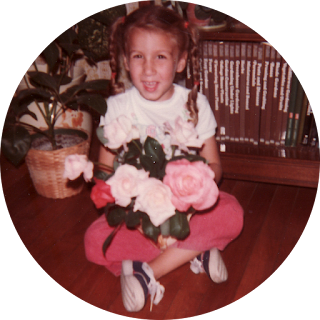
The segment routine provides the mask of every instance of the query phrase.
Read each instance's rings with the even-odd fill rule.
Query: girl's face
[[[173,83],[176,72],[182,72],[186,64],[187,53],[184,53],[179,59],[179,52],[177,44],[175,40],[167,34],[163,32],[151,31],[147,31],[143,29],[136,28],[132,30],[129,40],[128,50],[127,54],[124,58],[125,67],[129,71],[133,85],[137,88],[140,93],[145,99],[153,101],[164,101],[170,99],[174,91]]]

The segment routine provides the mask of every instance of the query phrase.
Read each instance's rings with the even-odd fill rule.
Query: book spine
[[[245,131],[245,135],[244,139],[246,143],[250,143],[249,142],[251,135],[251,131],[250,112],[251,114],[250,105],[250,100],[251,96],[250,87],[251,78],[252,62],[252,43],[247,43],[246,54],[247,54],[246,61],[246,70],[245,91],[245,126],[246,130]]]
[[[290,93],[289,104],[288,113],[287,118],[288,116],[286,133],[285,140],[285,146],[291,146],[291,142],[293,134],[293,127],[294,115],[296,99],[298,84],[298,80],[295,74],[296,73],[292,73],[292,77],[291,84]]]
[[[219,48],[219,75],[220,95],[220,133],[221,141],[225,141],[226,139],[226,132],[225,113],[225,93],[224,88],[225,82],[225,78],[224,73],[225,75],[224,66],[224,43],[220,41],[218,46]]]
[[[267,145],[274,144],[274,140],[271,139],[271,130],[272,112],[273,94],[275,75],[275,49],[272,47],[270,47],[270,58],[269,69],[267,94],[266,113],[266,123],[265,144]]]
[[[238,141],[243,142],[241,141],[240,128],[240,63],[241,65],[240,57],[240,53],[241,49],[240,44],[241,43],[237,42],[235,44],[235,100],[235,117],[234,115],[235,123],[235,140]]]
[[[229,56],[229,51],[230,45],[229,47],[229,42],[224,42],[224,67],[225,75],[224,73],[225,81],[225,89],[224,87],[225,93],[225,102],[224,106],[225,110],[224,114],[225,116],[225,122],[226,136],[225,134],[226,142],[230,140],[229,118],[230,113],[229,98],[229,61],[230,63]]]
[[[311,104],[310,106],[309,100],[307,104],[307,109],[305,119],[303,128],[303,132],[301,144],[304,145],[308,145],[309,143],[309,136],[311,127],[312,113]]]
[[[256,118],[256,76],[257,72],[258,56],[258,44],[254,43],[252,47],[252,61],[251,76],[250,93],[251,91],[250,98],[250,124],[251,122],[250,129],[251,127],[250,136],[250,143],[255,144],[255,140],[256,134],[255,130],[256,128],[255,124]]]
[[[270,143],[278,146],[280,143],[281,121],[282,119],[282,108],[280,113],[278,109],[280,93],[281,77],[281,58],[280,54],[276,51],[274,77],[274,86],[273,88],[272,107],[271,132],[271,136]]]
[[[304,91],[302,86],[299,80],[298,79],[297,88],[296,99],[294,112],[293,123],[292,135],[290,145],[291,146],[293,147],[297,145],[298,135],[299,130],[300,120],[302,109],[303,99],[304,95]]]
[[[308,105],[308,99],[304,91],[303,98],[302,106],[301,110],[300,121],[299,125],[297,141],[297,145],[300,145],[302,142],[304,126],[307,113]]]
[[[209,79],[210,97],[211,105],[213,109],[217,124],[216,138],[218,142],[221,140],[220,131],[220,100],[219,77],[219,62],[218,43],[211,41],[209,44],[208,52],[209,56]]]
[[[246,42],[241,42],[240,47],[240,141],[244,143],[246,133],[245,118],[245,112],[246,84],[246,51],[247,47]]]
[[[208,43],[207,41],[203,41],[203,80],[203,92],[206,97],[208,100],[209,102],[209,77],[208,58]]]
[[[280,145],[284,145],[286,132],[287,122],[287,117],[289,102],[288,104],[289,99],[290,89],[291,83],[292,71],[290,67],[284,59],[282,58],[283,61],[281,71],[282,72],[281,79],[280,93],[279,102],[279,109],[282,114],[281,119],[280,140]]]
[[[261,109],[260,122],[260,135],[259,140],[260,144],[266,144],[267,119],[267,104],[268,82],[269,73],[270,55],[270,46],[267,44],[263,44],[263,50],[264,54],[263,61],[263,66],[262,89]]]
[[[200,81],[199,88],[199,92],[202,94],[204,94],[203,77],[203,46],[201,45],[198,46],[199,58],[199,83]]]
[[[229,113],[229,129],[230,141],[239,141],[239,135],[237,138],[235,135],[235,46],[234,42],[230,42],[229,47]]]
[[[259,43],[258,48],[258,53],[256,71],[256,78],[255,99],[255,110],[254,131],[254,144],[257,145],[259,144],[260,124],[261,99],[262,93],[263,70],[263,45]]]
[[[318,147],[319,145],[319,139],[316,125],[315,118],[313,113],[311,113],[311,123],[309,137],[309,145],[312,147]]]

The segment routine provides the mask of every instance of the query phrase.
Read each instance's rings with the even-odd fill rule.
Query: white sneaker
[[[141,310],[145,306],[147,299],[149,293],[151,295],[151,299],[150,312],[152,309],[153,303],[157,305],[161,300],[163,296],[165,289],[160,283],[155,280],[154,276],[153,271],[148,264],[137,261],[126,260],[122,262],[122,271],[120,280],[121,282],[122,298],[124,306],[128,312],[136,312]]]
[[[213,248],[209,251],[207,251],[200,255],[195,258],[191,262],[190,269],[196,274],[205,272],[210,278],[213,282],[218,283],[225,282],[228,278],[228,274],[227,270],[220,253],[217,248]]]

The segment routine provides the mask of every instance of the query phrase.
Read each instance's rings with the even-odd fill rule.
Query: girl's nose
[[[154,62],[150,59],[146,59],[144,65],[144,73],[147,75],[153,75],[155,72],[155,67]]]

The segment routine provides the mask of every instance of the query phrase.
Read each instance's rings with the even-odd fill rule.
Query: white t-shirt
[[[107,98],[107,111],[105,117],[101,121],[101,125],[109,123],[121,115],[126,115],[139,130],[141,140],[143,140],[148,136],[155,138],[162,144],[165,149],[169,143],[169,137],[164,135],[162,127],[166,121],[173,127],[176,119],[179,115],[186,122],[189,118],[189,113],[186,107],[186,104],[190,90],[178,85],[174,84],[174,93],[170,99],[163,101],[150,101],[143,98],[134,86],[123,93]],[[199,110],[198,119],[198,123],[196,129],[199,139],[204,141],[214,135],[216,130],[217,124],[207,99],[204,95],[199,93],[197,100],[197,105]]]

